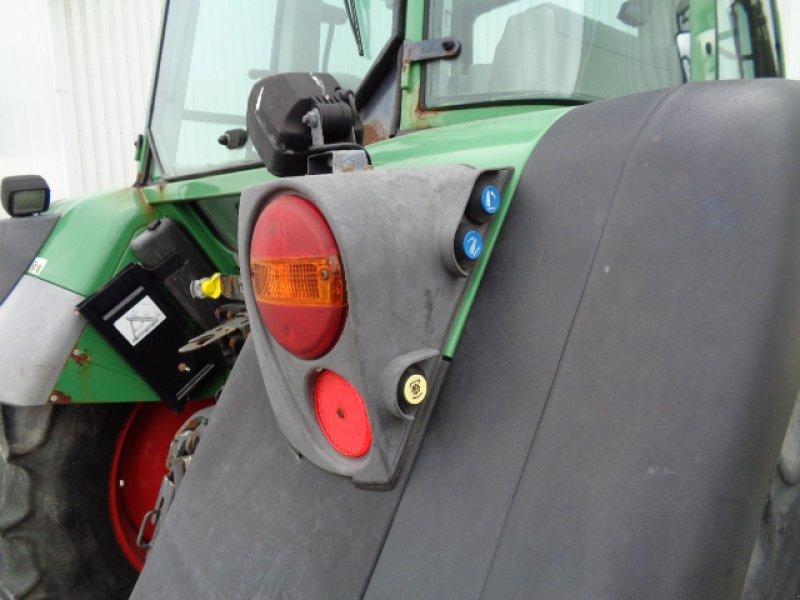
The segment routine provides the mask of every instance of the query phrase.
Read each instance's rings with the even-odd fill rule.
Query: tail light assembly
[[[368,171],[287,178],[245,190],[240,205],[239,239],[243,283],[256,348],[268,398],[281,431],[295,452],[324,470],[352,478],[357,486],[391,488],[413,442],[419,442],[449,361],[443,350],[459,311],[465,310],[466,290],[475,265],[483,256],[484,242],[500,206],[510,169],[483,171],[456,165],[429,169]]]
[[[341,333],[347,313],[347,301],[339,251],[332,233],[320,211],[309,201],[297,195],[280,195],[273,199],[260,214],[254,229],[250,253],[250,263],[254,293],[259,315],[270,334],[283,348],[298,358],[315,359],[328,352]]]

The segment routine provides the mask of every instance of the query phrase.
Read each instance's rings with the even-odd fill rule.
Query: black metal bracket
[[[461,44],[458,39],[451,37],[426,40],[415,42],[407,40],[404,43],[404,48],[403,59],[404,63],[420,62],[441,59],[451,59],[455,58],[460,54],[461,48]]]

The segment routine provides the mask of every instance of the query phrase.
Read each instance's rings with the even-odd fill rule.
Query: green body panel
[[[89,296],[110,280],[121,268],[131,239],[154,218],[154,210],[148,206],[140,192],[133,187],[55,204],[50,212],[62,215],[50,237],[39,252],[39,256],[47,260],[47,264],[37,277],[83,296]]]
[[[402,136],[371,146],[370,153],[375,167],[409,168],[448,164],[466,164],[479,168],[494,168],[511,167],[515,170],[503,197],[501,207],[484,242],[484,251],[475,268],[466,291],[463,305],[455,316],[442,353],[447,358],[453,357],[499,232],[507,213],[523,169],[539,141],[549,127],[569,109],[557,108],[528,107],[527,112],[511,116],[488,118],[464,124],[433,129]],[[480,109],[491,115],[490,109]]]
[[[53,390],[74,404],[115,403],[156,402],[161,401],[155,392],[102,337],[92,326],[87,326],[75,346],[76,352],[68,360]],[[228,373],[224,371],[211,378],[195,392],[192,399],[201,399],[213,397],[217,390],[223,385]]]
[[[216,198],[239,194],[243,188],[253,186],[276,178],[262,167],[257,168],[205,176],[201,178],[183,181],[164,182],[141,189],[147,202],[151,204],[158,204]]]
[[[54,389],[75,404],[89,403],[150,402],[160,400],[155,392],[132,370],[128,364],[102,337],[93,327],[87,325],[76,346],[77,356],[73,353],[62,372]]]

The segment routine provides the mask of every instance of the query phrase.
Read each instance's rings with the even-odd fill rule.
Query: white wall
[[[56,108],[62,110],[60,126],[64,134],[61,151],[66,168],[66,195],[72,196],[98,190],[122,187],[134,181],[136,173],[134,139],[143,131],[150,94],[163,0],[48,0],[55,55]]]
[[[786,74],[788,78],[796,79],[800,79],[800,0],[779,0],[778,5],[782,22],[784,53],[787,69]]]
[[[36,173],[48,179],[54,200],[129,185],[135,179],[134,140],[143,130],[149,99],[163,0],[0,0],[0,175]]]
[[[52,47],[48,27],[47,7],[45,1],[29,0],[0,0],[0,87],[0,176],[33,173],[43,175],[55,189],[64,189],[65,179],[61,163],[61,141],[54,101],[53,70],[51,60]]]

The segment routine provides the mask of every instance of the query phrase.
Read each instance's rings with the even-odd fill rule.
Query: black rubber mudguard
[[[37,215],[39,216],[22,217],[0,220],[0,305],[16,285],[21,276],[27,271],[39,250],[52,231],[60,217],[56,215]]]
[[[730,600],[739,596],[770,480],[800,379],[800,84],[768,81],[692,85],[594,104],[569,112],[545,135],[527,166],[465,332],[414,464],[407,466],[393,492],[364,491],[295,457],[280,435],[266,400],[253,347],[245,347],[135,590],[134,598],[538,599],[605,598]]]

